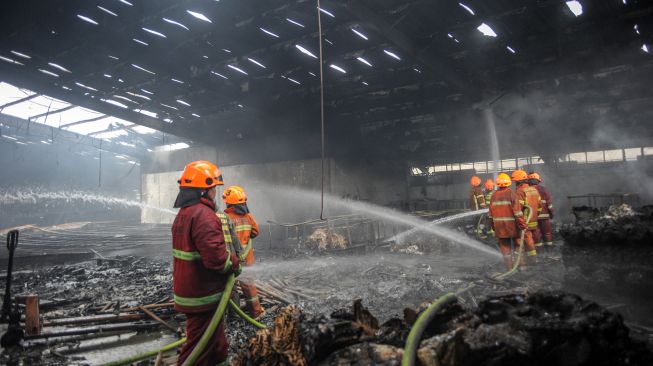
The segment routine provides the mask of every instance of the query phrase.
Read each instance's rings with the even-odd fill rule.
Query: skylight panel
[[[314,54],[302,46],[298,44],[294,46],[301,52],[307,55],[316,59],[318,59],[318,57]]]
[[[187,102],[183,100],[177,99],[176,102],[185,106],[186,106],[190,107],[191,105]]]
[[[517,52],[512,48],[512,47],[508,45],[508,46],[505,47],[509,50],[507,51],[509,51],[514,54]]]
[[[192,113],[191,115],[197,118],[201,118],[201,116],[195,113]]]
[[[180,80],[173,78],[171,78],[171,81],[176,82],[174,83],[184,84],[184,82]]]
[[[241,69],[235,66],[228,64],[227,66],[232,69],[245,75],[248,75],[248,73]]]
[[[296,21],[289,18],[286,18],[286,21],[290,22],[292,24],[296,25],[300,27],[304,28],[306,27],[302,24]]]
[[[92,19],[86,16],[85,16],[78,14],[77,13],[77,17],[86,22],[90,23],[94,25],[99,25],[99,23]]]
[[[134,109],[135,112],[140,113],[147,116],[154,118],[156,118],[158,117],[157,113],[142,109]]]
[[[641,50],[642,50],[647,53],[650,53],[649,48],[647,44],[643,44],[641,48]]]
[[[128,94],[132,96],[136,97],[150,101],[152,99],[144,95],[136,93],[130,92],[126,92],[126,94]]]
[[[108,74],[103,74],[104,77],[108,78],[112,78],[112,75]]]
[[[421,70],[417,68],[413,68],[414,71],[421,74],[423,72]]]
[[[0,60],[13,64],[15,64],[23,66],[24,64],[20,62],[10,58],[2,56],[0,56]],[[39,71],[44,72],[48,70],[39,69]],[[53,73],[49,73],[50,75],[54,74],[55,75],[52,75],[57,77],[59,76]]]
[[[357,60],[362,63],[370,67],[374,66],[370,63],[370,62],[365,59],[361,57],[357,57]]]
[[[279,35],[276,34],[268,30],[261,27],[259,27],[260,30],[265,33],[273,37],[278,38],[279,38]]]
[[[639,35],[640,35],[640,33],[639,29],[638,24],[635,24],[633,28],[636,34]]]
[[[316,74],[312,72],[308,72],[308,74],[313,76],[316,77],[317,75]]]
[[[28,55],[14,50],[11,50],[10,52],[15,55],[19,57],[21,57],[27,59],[31,59],[31,56]]]
[[[110,99],[101,99],[101,101],[102,101],[109,104],[120,107],[126,109],[128,109],[128,106],[120,102]]]
[[[331,45],[335,44],[334,43],[328,39],[327,38],[323,38],[325,39],[323,40]]]
[[[180,143],[176,143],[158,146],[157,146],[153,149],[156,151],[171,151],[183,149],[191,147],[187,143],[181,142]]]
[[[335,15],[329,11],[325,9],[321,8],[318,8],[320,12],[321,12],[333,18],[335,18]]]
[[[351,30],[357,35],[361,38],[365,40],[368,40],[368,37],[364,34],[357,30],[353,28]]]
[[[170,109],[177,110],[178,110],[178,108],[167,104],[161,103],[159,104],[162,106]]]
[[[71,73],[71,71],[64,67],[55,63],[51,62],[50,62],[47,64],[55,68],[68,73]]]
[[[369,85],[367,82],[363,81],[362,84],[366,86],[370,86]]]
[[[46,96],[40,95],[26,101],[7,107],[2,110],[2,113],[14,116],[19,118],[26,119],[30,118],[32,116],[44,114],[50,111],[54,111],[72,106],[69,103]],[[26,94],[21,93],[20,98],[12,98],[13,100],[23,98]],[[13,97],[13,93],[9,95]]]
[[[475,15],[474,11],[468,6],[466,4],[462,3],[458,3],[459,5],[460,6],[472,15]]]
[[[83,84],[79,82],[75,82],[76,85],[82,88],[93,91],[97,92],[98,90],[94,88]]]
[[[224,49],[224,47],[222,50],[227,53],[232,53],[232,51],[228,49]]]
[[[574,0],[572,1],[566,1],[566,4],[572,13],[577,17],[583,14],[583,9],[582,4],[578,1]]]
[[[101,6],[97,5],[97,8],[106,13],[116,17],[118,16],[117,14]]]
[[[266,66],[261,63],[260,62],[256,60],[251,58],[247,58],[248,60],[249,61],[253,63],[262,68],[266,68]]]
[[[346,70],[345,70],[339,66],[338,66],[334,64],[330,64],[329,67],[338,71],[344,74],[346,74]]]
[[[140,44],[147,46],[149,46],[149,44],[141,40],[134,38],[132,38],[133,41]]]
[[[62,86],[62,89],[66,90],[71,91],[72,89],[66,86]]]
[[[173,123],[173,120],[169,118],[164,118],[163,121],[169,123]]]
[[[214,71],[211,71],[211,73],[215,75],[224,79],[228,79],[228,77],[225,77],[227,76],[221,74]]]
[[[384,49],[383,52],[389,56],[397,60],[401,60],[401,58],[396,54],[390,51]]]
[[[300,85],[302,84],[298,81],[294,79],[287,77],[286,79],[298,85]]]
[[[91,110],[80,107],[74,107],[74,108],[58,113],[57,112],[56,125],[53,127],[58,127],[60,121],[62,127],[68,124],[73,123],[84,120],[95,118],[102,116],[102,114]],[[53,125],[52,121],[56,120],[50,116],[46,120],[46,116],[43,116],[36,119],[35,121],[39,123],[44,123],[49,125]]]
[[[119,58],[111,55],[108,55],[108,57],[115,60],[119,60]]]
[[[497,37],[497,35],[491,27],[485,23],[482,23],[481,25],[477,27],[477,30],[483,34],[484,35],[490,37]]]
[[[147,94],[154,95],[154,93],[145,89],[141,89],[141,91]]]
[[[128,102],[135,103],[133,104],[138,104],[138,103],[126,97],[119,95],[115,95],[112,97],[124,100]]]
[[[122,3],[129,6],[133,6],[134,5],[130,2],[125,0],[118,0]]]
[[[187,13],[200,20],[210,23],[212,23],[212,21],[203,14],[201,13],[188,10],[187,9]]]
[[[162,20],[170,24],[172,24],[182,28],[186,30],[189,30],[189,28],[185,25],[181,23],[171,19],[166,18],[162,18]]]
[[[142,31],[143,30],[149,33],[157,36],[163,38],[168,38],[162,33],[148,28],[142,27]]]
[[[141,66],[135,64],[131,64],[131,66],[137,69],[153,75],[156,75],[156,73]]]

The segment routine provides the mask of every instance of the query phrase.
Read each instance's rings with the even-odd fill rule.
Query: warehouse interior
[[[224,320],[230,365],[396,364],[409,365],[510,365],[520,362],[554,365],[650,364],[653,360],[653,152],[653,3],[642,0],[433,1],[361,0],[96,0],[4,1],[0,15],[0,235],[7,237],[7,250],[0,249],[0,276],[6,284],[0,327],[2,338],[1,364],[150,365],[193,364],[179,356],[188,316],[174,309],[172,224],[180,210],[173,208],[185,166],[194,161],[210,161],[219,167],[225,184],[217,187],[217,212],[227,208],[221,197],[230,185],[244,187],[248,207],[261,228],[252,242],[257,262],[242,271],[255,280],[264,313],[252,323],[230,307]],[[519,170],[538,173],[554,204],[553,246],[538,250],[537,263],[527,269],[505,268],[486,205],[472,208],[470,178],[493,179]],[[237,278],[233,292],[245,297],[246,286]],[[514,255],[526,256],[513,242]]]

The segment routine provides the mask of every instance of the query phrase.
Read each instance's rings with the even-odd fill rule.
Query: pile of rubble
[[[467,309],[456,303],[447,306],[436,315],[427,329],[417,351],[417,357],[421,365],[460,366],[484,364],[499,365],[530,364],[545,365],[649,365],[653,363],[653,354],[645,345],[629,339],[629,331],[620,317],[592,302],[586,301],[577,296],[561,292],[538,292],[489,297],[473,309]],[[232,365],[304,365],[379,364],[398,365],[403,355],[403,347],[411,325],[410,320],[394,318],[380,325],[376,318],[356,300],[351,310],[336,311],[329,316],[312,316],[293,306],[284,308],[274,322],[274,328],[260,331],[249,342],[246,351],[241,353],[232,361]]]

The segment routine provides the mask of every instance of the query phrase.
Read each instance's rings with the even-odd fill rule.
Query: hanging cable
[[[320,1],[317,0],[317,8],[318,30],[319,52],[320,85],[320,102],[321,124],[321,192],[320,215],[320,220],[324,220],[324,212],[325,168],[325,134],[324,111],[324,94],[323,71],[323,57],[322,34],[322,30],[320,10]]]

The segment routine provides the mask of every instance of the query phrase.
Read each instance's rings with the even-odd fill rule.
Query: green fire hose
[[[470,285],[454,293],[448,293],[442,296],[429,306],[426,310],[422,312],[413,325],[407,337],[402,358],[402,366],[414,366],[416,361],[417,351],[422,335],[431,321],[440,309],[449,304],[457,300],[458,295],[475,287],[476,283],[471,283]],[[518,256],[511,269],[504,273],[498,275],[493,278],[500,280],[507,278],[516,272],[519,266],[525,245],[524,240],[526,230],[522,230],[520,237],[521,244],[518,252]],[[528,223],[532,216],[532,211],[529,206],[526,206],[526,222]]]

